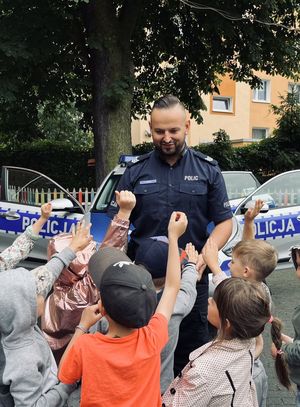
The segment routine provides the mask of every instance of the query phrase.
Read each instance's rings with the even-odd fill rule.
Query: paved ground
[[[288,270],[280,271],[274,271],[268,279],[267,282],[271,290],[273,303],[273,315],[279,317],[284,323],[284,332],[293,337],[293,328],[291,322],[291,317],[294,309],[300,302],[300,282],[296,277],[293,269]],[[261,359],[263,361],[269,380],[268,407],[287,406],[291,407],[295,406],[295,396],[293,391],[287,392],[278,382],[275,371],[274,362],[270,354],[270,345],[271,341],[270,336],[270,327],[266,326],[264,335],[265,343],[264,351]]]

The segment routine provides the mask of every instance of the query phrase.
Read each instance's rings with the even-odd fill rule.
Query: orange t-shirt
[[[147,326],[136,330],[130,335],[120,338],[111,338],[100,333],[81,335],[69,351],[60,368],[59,378],[63,383],[70,384],[80,379],[82,380],[81,397],[81,407],[109,407],[113,406],[128,407],[138,406],[151,407],[161,406],[160,387],[160,353],[168,340],[168,322],[162,314],[153,314],[153,316]]]

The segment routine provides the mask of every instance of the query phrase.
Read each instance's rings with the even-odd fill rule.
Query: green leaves
[[[269,73],[290,76],[300,73],[299,42],[299,4],[294,0],[274,0],[270,1],[254,0],[211,0],[207,6],[192,8],[177,0],[71,0],[67,1],[55,0],[0,0],[0,134],[6,134],[7,138],[14,141],[48,137],[48,130],[40,124],[40,107],[49,103],[60,106],[74,103],[76,107],[83,115],[80,121],[80,128],[89,128],[92,123],[98,123],[94,128],[97,146],[107,146],[115,140],[120,149],[130,145],[130,131],[124,131],[124,145],[120,143],[118,126],[113,126],[114,120],[120,120],[119,128],[130,128],[130,105],[132,116],[148,114],[153,99],[167,93],[175,93],[188,108],[192,117],[201,122],[201,110],[206,109],[200,95],[209,93],[218,84],[219,76],[228,73],[234,80],[246,82],[255,87],[259,82],[253,70],[264,70]],[[106,164],[102,166],[103,177]],[[96,134],[96,127],[102,131]],[[106,158],[103,151],[102,162]]]
[[[279,106],[272,106],[274,113],[278,115],[277,122],[277,128],[274,132],[275,137],[278,143],[282,148],[286,149],[295,150],[300,153],[300,105],[299,86],[291,86],[291,92],[285,96],[280,96],[281,102]]]

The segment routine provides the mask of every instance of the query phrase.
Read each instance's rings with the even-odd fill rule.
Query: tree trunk
[[[92,108],[95,158],[96,186],[99,187],[105,176],[117,164],[120,153],[131,154],[131,111],[134,77],[131,58],[130,45],[130,36],[126,37],[120,28],[111,0],[94,0],[87,5],[86,22],[90,52],[90,65],[92,81]]]
[[[99,186],[107,174],[117,163],[121,153],[131,154],[131,114],[132,90],[128,91],[118,100],[105,96],[112,91],[113,82],[118,80],[116,78],[121,76],[122,72],[116,72],[116,66],[111,64],[105,54],[94,51],[92,56],[93,64],[93,102],[92,107],[93,121],[94,144],[96,167],[96,186]]]

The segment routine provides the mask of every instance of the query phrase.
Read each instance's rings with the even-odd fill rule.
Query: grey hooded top
[[[64,406],[69,394],[75,386],[68,386],[58,382],[57,375],[57,368],[49,345],[37,325],[36,275],[23,268],[0,272],[0,331],[1,335],[0,352],[0,407],[60,407]],[[51,261],[56,263],[56,275],[54,279],[64,266],[62,259],[55,258]]]

